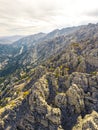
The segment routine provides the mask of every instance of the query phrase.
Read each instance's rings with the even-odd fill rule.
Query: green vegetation
[[[98,72],[96,71],[91,72],[92,75],[96,75]]]
[[[23,95],[24,99],[28,94],[29,96],[29,91],[25,91],[24,93],[23,91]]]

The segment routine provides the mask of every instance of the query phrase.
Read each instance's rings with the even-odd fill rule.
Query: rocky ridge
[[[77,130],[75,129],[82,130],[98,130],[98,63],[98,38],[92,35],[92,39],[91,37],[78,42],[71,42],[60,51],[52,56],[44,62],[32,69],[27,73],[21,71],[21,80],[18,74],[16,77],[15,73],[12,77],[7,78],[1,85],[0,83],[1,89],[1,97],[0,120],[1,118],[0,125],[0,129],[3,130]]]

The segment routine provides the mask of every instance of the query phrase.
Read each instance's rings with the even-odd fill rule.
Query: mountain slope
[[[11,73],[16,71],[19,67],[20,71],[21,69],[26,70],[30,69],[35,66],[37,66],[41,62],[45,60],[50,57],[50,56],[55,54],[62,50],[68,44],[74,42],[81,42],[82,39],[84,41],[89,39],[89,41],[92,37],[93,36],[94,38],[98,37],[98,24],[89,24],[87,25],[81,26],[69,28],[67,28],[60,30],[53,30],[55,31],[48,33],[50,34],[45,34],[41,33],[34,35],[29,36],[22,39],[16,42],[12,45],[10,47],[11,51],[12,50],[14,51],[9,54],[11,55],[7,55],[5,54],[6,57],[4,59],[1,63],[1,68],[0,75],[3,76],[10,74],[9,71],[14,65],[15,67],[15,69],[11,71]],[[9,50],[8,52],[10,52]],[[1,59],[3,59],[2,57]]]
[[[6,79],[1,85],[1,105],[0,114],[1,118],[0,125],[0,129],[21,130],[51,130],[76,130],[74,129],[83,130],[93,129],[97,130],[98,126],[98,67],[98,40],[97,31],[93,32],[97,25],[89,25],[84,29],[79,30],[77,35],[77,31],[67,36],[60,36],[49,41],[43,43],[38,47],[39,51],[40,49],[39,54],[41,54],[43,50],[47,50],[45,56],[50,53],[54,54],[42,62],[37,66],[29,70],[26,74],[24,70],[13,74]],[[93,31],[87,33],[90,27]],[[84,35],[81,36],[81,32],[85,32]]]

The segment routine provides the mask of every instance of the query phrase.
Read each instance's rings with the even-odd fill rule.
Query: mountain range
[[[13,35],[15,36],[1,36],[0,39],[0,44],[11,44],[16,41],[17,41],[23,37],[25,36],[17,35]]]
[[[91,24],[85,25],[65,28],[61,29],[62,30],[57,29],[47,34],[45,33],[40,33],[20,38],[11,44],[0,44],[0,130],[77,130],[98,130],[98,24],[93,24],[89,23]]]

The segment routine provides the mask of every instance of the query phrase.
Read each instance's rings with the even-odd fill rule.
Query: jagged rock
[[[47,99],[49,95],[49,92],[48,83],[45,76],[44,76],[38,81],[40,82],[35,83],[34,87],[33,85],[33,90],[31,96],[30,95],[29,102],[31,111],[36,112],[37,114],[36,117],[33,118],[37,118],[37,122],[38,122],[44,126],[44,127],[48,127],[49,123],[49,121],[53,124],[59,126],[61,123],[61,119],[60,121],[61,115],[61,113],[59,108],[54,108],[47,104]],[[43,115],[44,118],[42,119],[43,118],[38,118]],[[39,117],[37,117],[37,116],[39,113]]]
[[[73,84],[76,84],[80,87],[86,92],[88,88],[88,78],[87,77],[89,76],[83,73],[74,72],[76,73],[72,73],[71,78]]]
[[[59,107],[63,106],[62,105],[66,106],[67,104],[67,98],[65,93],[60,93],[56,95],[55,100],[55,104]]]
[[[84,102],[84,95],[83,90],[76,85],[77,84],[72,84],[72,85],[68,90],[66,93],[67,101],[67,102],[70,106],[70,110],[72,105],[73,107],[73,111],[76,113],[81,113],[81,111],[83,111],[85,107]]]
[[[1,81],[0,90],[0,129],[7,130],[5,129],[14,130],[70,130],[75,129],[79,130],[91,129],[97,130],[98,122],[98,76],[98,24],[94,25],[91,24],[87,26],[78,27],[78,31],[76,28],[71,34],[67,35],[62,35],[61,30],[55,31],[58,33],[53,32],[54,36],[59,36],[54,38],[51,34],[42,34],[42,36],[36,39],[36,36],[32,37],[32,36],[22,39],[18,42],[19,48],[18,53],[14,54],[10,58],[8,53],[7,58],[11,60],[6,64],[10,65],[8,67],[4,63],[4,70],[0,70],[0,75],[7,75],[10,69],[10,74],[13,73],[8,77],[0,77],[0,83]],[[22,46],[23,49],[21,53],[22,54],[18,54]],[[15,45],[15,51],[17,48],[17,42]],[[54,39],[47,39],[48,36]],[[2,53],[0,57],[2,58]],[[25,43],[28,42],[28,45]],[[57,35],[60,34],[60,36]],[[6,58],[3,59],[6,60]]]
[[[85,59],[81,61],[77,68],[77,71],[80,72],[85,73],[86,71],[86,64]]]
[[[82,119],[81,115],[79,118],[78,116],[77,123],[73,128],[72,130],[98,130],[98,113],[94,111],[92,113],[87,115]]]
[[[53,124],[60,125],[61,123],[61,119],[60,121],[61,115],[61,113],[59,108],[53,108],[49,107],[51,108],[48,107],[48,111],[46,115],[46,119],[47,117]]]

